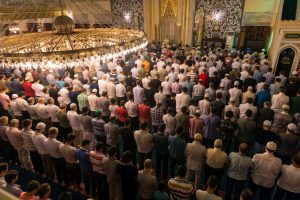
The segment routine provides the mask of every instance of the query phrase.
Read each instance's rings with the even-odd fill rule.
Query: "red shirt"
[[[139,104],[138,107],[138,114],[140,122],[148,122],[148,124],[151,120],[150,110],[151,110],[150,106],[148,106],[144,104]]]
[[[128,114],[127,110],[123,107],[120,107],[116,108],[115,112],[116,116],[119,121],[124,123],[127,118]]]
[[[26,82],[24,82],[23,85],[24,90],[26,94],[26,96],[30,97],[34,97],[35,95],[35,93],[33,89],[32,88],[32,83],[28,81]]]
[[[203,80],[202,81],[202,85],[206,87],[208,86],[208,75],[203,73],[199,75],[198,78],[199,79]]]

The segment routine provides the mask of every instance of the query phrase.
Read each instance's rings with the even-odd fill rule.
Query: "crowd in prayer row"
[[[85,58],[74,58],[72,65],[57,66],[53,68],[46,66],[38,66],[25,68],[14,66],[11,62],[2,61],[0,71],[0,101],[1,109],[0,128],[1,154],[4,160],[13,164],[18,164],[65,186],[80,191],[83,181],[85,194],[98,199],[131,200],[138,198],[143,200],[186,199],[219,199],[220,190],[225,192],[225,199],[253,199],[253,195],[257,195],[259,199],[298,199],[300,191],[300,87],[299,72],[293,71],[289,77],[284,71],[275,76],[267,55],[255,53],[250,54],[218,48],[214,49],[204,49],[176,46],[165,48],[151,43],[147,48],[127,58],[115,58],[105,62],[96,63],[90,62],[84,63]],[[4,174],[5,182],[2,187],[6,189],[16,182],[7,182]],[[16,196],[24,193],[17,191]],[[5,174],[17,173],[9,171]]]

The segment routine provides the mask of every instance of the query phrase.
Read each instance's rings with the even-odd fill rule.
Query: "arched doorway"
[[[296,53],[294,49],[292,48],[286,48],[280,52],[279,57],[277,63],[275,75],[279,75],[279,74],[282,70],[285,74],[285,76],[289,77],[295,57],[295,53]]]

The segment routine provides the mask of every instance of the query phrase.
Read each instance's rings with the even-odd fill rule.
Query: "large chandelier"
[[[48,60],[49,61],[55,59],[56,64],[65,63],[65,60],[72,58],[83,57],[90,60],[95,59],[100,61],[126,55],[137,51],[145,47],[148,44],[145,33],[137,30],[120,29],[111,27],[105,28],[75,29],[75,24],[72,18],[68,16],[66,12],[64,12],[63,0],[59,1],[61,8],[61,14],[55,18],[54,17],[53,24],[55,28],[53,31],[28,33],[18,35],[2,36],[0,38],[0,58],[5,62],[11,62],[17,65],[20,63],[31,63],[44,60]]]

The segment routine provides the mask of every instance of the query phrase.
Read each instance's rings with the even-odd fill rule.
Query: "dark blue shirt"
[[[185,140],[181,137],[177,135],[173,136],[170,136],[169,138],[170,156],[175,159],[180,160],[184,160],[185,158],[185,152],[186,144]]]
[[[263,90],[261,91],[259,91],[256,95],[256,106],[259,107],[257,108],[262,107],[263,103],[266,101],[271,101],[271,95],[269,91]]]
[[[82,149],[77,149],[75,152],[75,156],[79,161],[80,166],[82,170],[87,171],[91,171],[92,169],[92,165],[90,159],[89,152],[87,150],[80,148]]]

